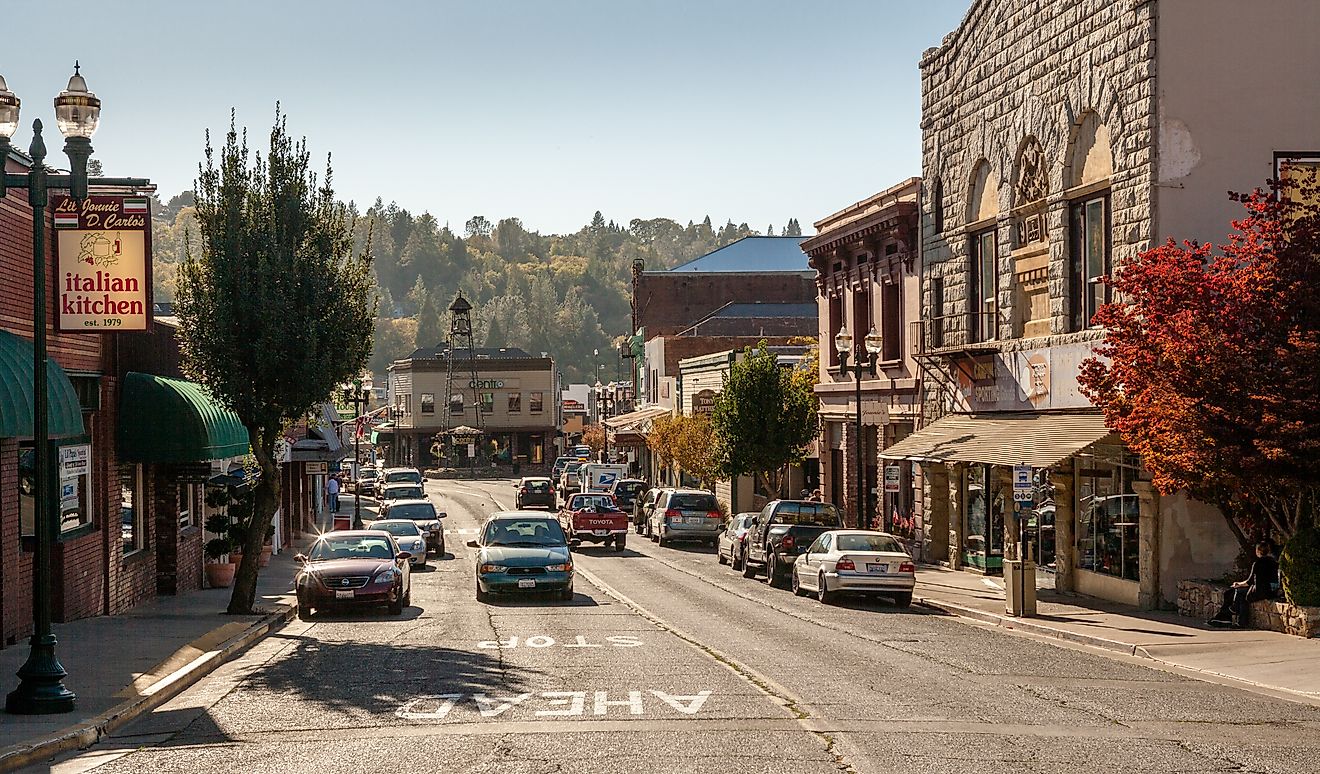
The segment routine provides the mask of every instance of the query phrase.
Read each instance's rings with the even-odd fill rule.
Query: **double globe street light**
[[[66,89],[54,99],[56,123],[65,140],[64,151],[70,162],[69,174],[56,174],[43,163],[47,155],[40,118],[33,122],[33,136],[28,150],[29,172],[0,174],[0,199],[12,188],[26,188],[32,213],[33,299],[33,402],[33,438],[35,462],[33,586],[33,631],[28,658],[17,673],[21,684],[6,697],[6,711],[17,714],[49,714],[73,711],[77,696],[62,684],[67,674],[54,652],[57,641],[51,629],[51,556],[58,519],[50,489],[50,450],[48,414],[48,359],[46,325],[46,280],[48,272],[46,238],[48,190],[65,189],[80,204],[88,195],[89,185],[143,188],[150,182],[139,178],[88,178],[87,170],[92,151],[90,139],[98,126],[101,102],[88,88],[77,62]],[[0,165],[7,164],[12,149],[11,140],[18,127],[21,102],[0,75]]]
[[[845,326],[839,331],[834,340],[835,349],[838,354],[841,372],[851,374],[855,380],[855,434],[857,486],[856,497],[857,529],[868,529],[866,490],[866,478],[864,470],[864,451],[862,413],[862,380],[864,375],[877,376],[877,361],[883,347],[883,339],[873,326],[854,352],[854,339]],[[849,367],[850,357],[855,362]]]
[[[615,397],[613,393],[613,385],[609,386],[603,385],[598,378],[593,387],[597,408],[597,415],[602,432],[603,443],[602,462],[609,462],[608,430],[604,421],[610,417],[610,408],[615,404]]]

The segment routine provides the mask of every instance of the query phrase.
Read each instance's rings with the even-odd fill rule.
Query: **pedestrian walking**
[[[340,485],[336,476],[328,476],[326,484],[326,492],[331,513],[339,513],[339,501]]]
[[[1278,564],[1271,554],[1271,542],[1262,540],[1255,545],[1255,558],[1247,578],[1234,583],[1225,594],[1223,605],[1218,614],[1207,623],[1216,626],[1230,626],[1236,629],[1246,628],[1249,602],[1273,598],[1278,581]]]

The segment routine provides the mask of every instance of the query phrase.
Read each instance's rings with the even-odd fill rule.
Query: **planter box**
[[[1285,633],[1306,638],[1320,637],[1320,607],[1302,607],[1292,605],[1282,600],[1261,600],[1249,604],[1249,625],[1253,628]],[[1181,615],[1207,620],[1218,613],[1222,606],[1227,587],[1209,581],[1197,580],[1185,580],[1178,583],[1178,610]]]

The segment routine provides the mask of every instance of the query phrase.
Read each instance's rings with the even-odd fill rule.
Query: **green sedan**
[[[476,596],[479,602],[489,602],[494,594],[532,593],[536,594],[551,593],[561,600],[573,600],[573,566],[567,539],[556,519],[543,513],[513,511],[496,513],[484,524],[478,540],[468,542],[469,547],[478,548],[476,582]]]

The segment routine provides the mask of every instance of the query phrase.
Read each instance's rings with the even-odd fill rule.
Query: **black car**
[[[517,490],[515,501],[515,509],[519,510],[533,506],[540,506],[553,510],[557,505],[555,488],[550,478],[542,477],[525,477],[514,485]]]
[[[638,479],[619,479],[609,491],[614,497],[618,509],[631,513],[637,500],[649,490],[649,485],[646,481]]]

